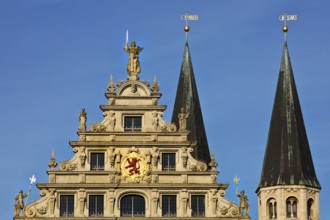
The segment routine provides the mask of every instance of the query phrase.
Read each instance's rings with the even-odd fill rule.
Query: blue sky
[[[169,105],[164,117],[169,121],[171,117],[185,41],[184,24],[179,18],[187,10],[200,16],[200,20],[192,23],[188,39],[210,148],[214,149],[220,172],[218,180],[223,183],[231,183],[225,197],[236,202],[234,175],[240,176],[240,188],[244,188],[249,197],[252,218],[257,220],[257,198],[255,192],[260,176],[283,46],[282,24],[277,17],[285,11],[299,15],[299,21],[289,23],[288,44],[296,82],[317,175],[323,188],[320,197],[321,219],[330,219],[330,214],[326,211],[330,193],[330,164],[328,159],[330,142],[330,24],[329,1],[319,1],[211,0],[151,1],[59,0],[0,0],[0,101],[1,166],[0,173],[0,219],[11,219],[13,215],[13,199],[21,188],[27,191],[30,175],[35,174],[39,183],[48,181],[46,172],[52,149],[54,149],[57,162],[69,159],[74,155],[67,141],[78,139],[76,132],[78,124],[77,117],[82,106],[86,108],[89,124],[101,120],[102,116],[98,106],[107,103],[104,94],[111,73],[115,81],[125,80],[127,76],[126,69],[127,55],[122,48],[125,43],[125,31],[129,30],[131,40],[136,40],[144,49],[140,56],[142,71],[140,75],[142,80],[151,81],[156,73],[163,95],[159,103]],[[29,201],[39,198],[37,189],[34,185]]]

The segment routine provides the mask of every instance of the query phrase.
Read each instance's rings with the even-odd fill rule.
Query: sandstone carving
[[[164,121],[162,117],[163,117],[163,113],[158,113],[159,125],[162,132],[175,132],[177,129],[174,123],[168,123]]]
[[[78,118],[79,122],[79,126],[78,130],[79,132],[83,132],[86,131],[87,114],[85,111],[85,108],[82,108],[81,112],[79,114]]]
[[[130,46],[128,46],[128,42],[126,42],[126,44],[124,48],[125,51],[129,53],[129,57],[127,67],[127,72],[129,75],[128,79],[131,80],[139,80],[138,74],[141,72],[141,69],[139,61],[139,53],[144,49],[138,46],[137,46],[135,41],[132,41]]]
[[[25,206],[24,203],[24,198],[25,198],[29,195],[27,194],[23,194],[23,190],[20,190],[18,195],[14,198],[14,215],[15,217],[24,214],[22,213],[23,211]]]
[[[115,113],[112,111],[108,112],[104,112],[103,115],[105,116],[104,118],[101,122],[94,124],[91,125],[90,128],[91,131],[97,132],[114,131],[114,130],[116,123]]]
[[[184,111],[184,108],[181,108],[181,112],[178,114],[179,122],[179,131],[187,131],[186,127],[187,121],[188,116],[189,118],[189,113]]]

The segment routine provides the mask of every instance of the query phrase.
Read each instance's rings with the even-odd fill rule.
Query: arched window
[[[314,219],[312,218],[313,216],[313,211],[312,210],[314,201],[312,200],[314,199],[309,199],[307,202],[307,214],[308,220]]]
[[[122,198],[120,202],[120,210],[121,216],[126,217],[144,217],[145,215],[145,201],[143,196],[137,195],[129,195],[122,197]]]
[[[272,198],[268,200],[267,204],[269,216],[269,219],[277,219],[277,203],[275,199],[273,198]]]
[[[297,202],[298,202],[296,198],[294,197],[289,197],[286,202],[287,208],[287,217],[297,217]]]

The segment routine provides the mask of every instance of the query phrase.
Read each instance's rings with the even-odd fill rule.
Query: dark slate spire
[[[193,142],[197,140],[197,144],[192,154],[193,154],[194,158],[208,163],[211,160],[208,145],[202,114],[201,108],[198,95],[193,69],[191,58],[189,50],[188,41],[186,41],[183,58],[179,80],[177,91],[176,98],[173,111],[172,120],[177,126],[179,125],[178,120],[178,115],[183,107],[185,111],[190,113],[190,114],[187,120],[187,130],[189,131],[188,140]]]
[[[317,188],[321,188],[316,176],[314,168],[302,114],[295,83],[288,49],[286,40],[285,40],[280,69],[278,82],[270,125],[261,178],[257,191],[258,191],[260,187],[265,187],[279,185],[304,185]]]

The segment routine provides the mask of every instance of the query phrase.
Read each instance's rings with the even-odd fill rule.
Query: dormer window
[[[125,131],[132,132],[141,132],[142,124],[142,117],[140,116],[125,116],[124,119],[124,127]]]

